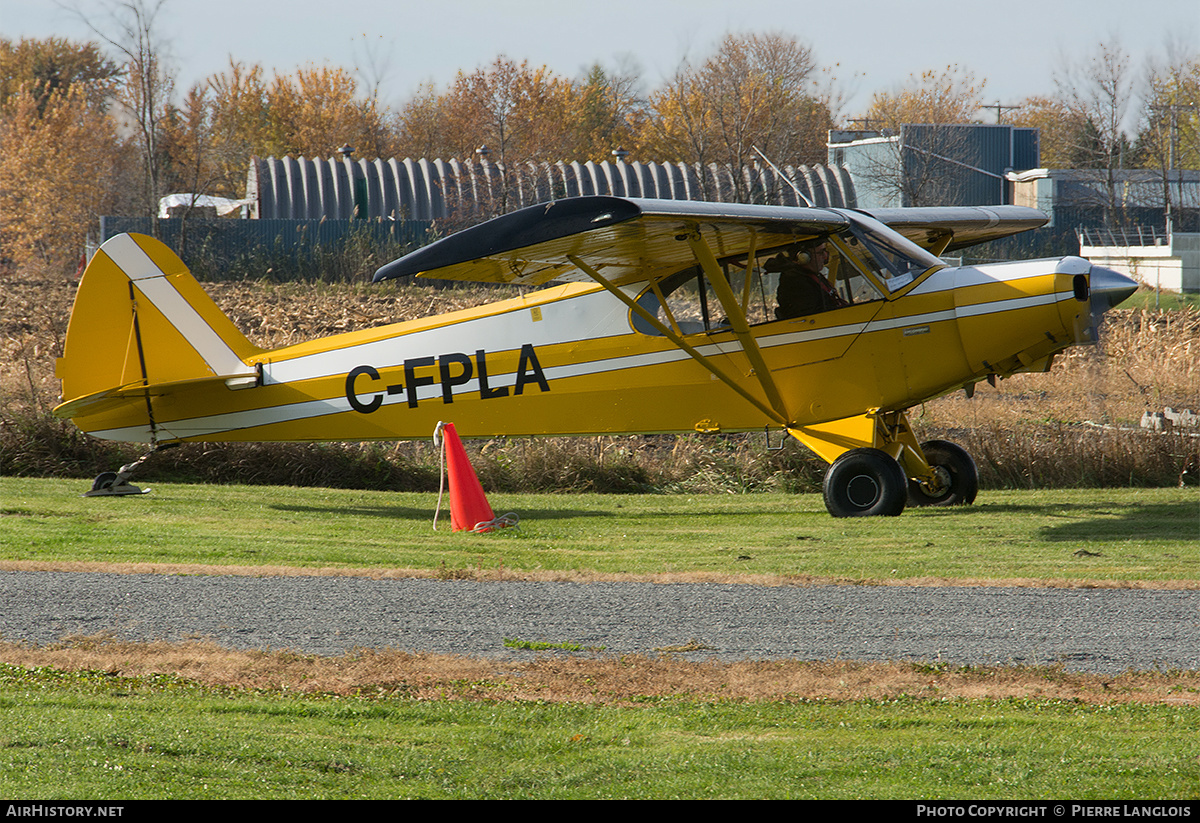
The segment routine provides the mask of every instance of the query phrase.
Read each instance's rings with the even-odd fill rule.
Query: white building
[[[1171,232],[1171,234],[1132,230],[1123,232],[1091,229],[1084,229],[1079,231],[1080,255],[1099,265],[1121,272],[1156,290],[1193,293],[1200,292],[1200,233]]]

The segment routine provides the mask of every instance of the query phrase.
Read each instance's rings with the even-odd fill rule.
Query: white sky
[[[595,61],[611,67],[622,54],[633,56],[648,90],[670,75],[683,57],[705,58],[724,33],[775,30],[795,35],[813,47],[820,65],[831,67],[851,96],[843,115],[859,114],[875,91],[897,88],[912,74],[957,63],[987,81],[985,98],[1007,104],[1032,95],[1052,93],[1054,69],[1092,54],[1099,43],[1117,39],[1139,68],[1174,36],[1200,50],[1200,2],[1189,0],[846,0],[819,3],[807,0],[442,0],[348,0],[167,0],[157,20],[163,39],[170,46],[181,88],[227,69],[230,58],[286,74],[309,63],[353,68],[384,64],[383,98],[397,107],[425,80],[445,88],[459,69],[470,71],[502,54],[576,78]],[[0,37],[95,39],[69,7],[78,8],[102,30],[115,30],[107,11],[117,0],[0,0]]]

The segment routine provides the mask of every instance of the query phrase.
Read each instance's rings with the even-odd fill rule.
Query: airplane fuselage
[[[571,198],[508,214],[424,247],[379,269],[376,280],[413,275],[550,287],[486,306],[264,351],[250,342],[216,306],[175,254],[153,238],[120,234],[106,242],[84,272],[58,370],[65,400],[54,412],[99,438],[133,442],[402,440],[431,437],[440,422],[452,423],[462,437],[714,432],[785,430],[829,463],[823,492],[834,516],[895,515],[906,506],[970,503],[978,490],[976,466],[960,447],[940,441],[919,444],[904,411],[942,394],[1022,371],[1046,370],[1056,352],[1093,339],[1095,317],[1133,292],[1133,281],[1077,257],[949,268],[931,250],[976,243],[1045,222],[1042,214],[1019,208],[901,210],[883,215],[910,233],[906,236],[864,212],[592,197]]]
[[[734,431],[764,428],[773,423],[665,338],[636,331],[628,307],[598,286],[571,283],[471,310],[339,335],[265,352],[247,359],[261,370],[260,385],[240,390],[186,387],[153,400],[157,440],[293,441],[405,439],[429,437],[439,420],[453,422],[464,437]],[[900,295],[813,315],[753,326],[754,334],[786,405],[792,427],[859,415],[863,409],[901,410],[989,376],[1030,368],[1075,342],[1073,330],[1082,307],[1072,291],[1072,278],[1087,262],[1069,259],[934,270]],[[750,382],[748,359],[728,329],[690,335],[686,339],[713,361]],[[75,422],[100,438],[150,442],[148,420],[129,421],[129,406]]]

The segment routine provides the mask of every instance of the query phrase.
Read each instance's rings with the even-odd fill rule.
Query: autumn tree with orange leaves
[[[610,159],[612,150],[635,142],[632,125],[639,103],[634,75],[592,66],[583,81],[573,81],[544,67],[535,67],[500,56],[487,66],[468,72],[460,72],[447,91],[439,94],[432,86],[424,85],[400,112],[398,142],[404,156],[457,159],[486,168],[492,202],[484,211],[506,211],[517,186],[537,184],[528,164]]]
[[[470,159],[484,146],[492,162],[504,164],[535,160],[559,159],[566,144],[565,128],[573,101],[572,83],[544,67],[533,68],[526,62],[518,63],[500,55],[489,65],[470,72],[460,72],[446,93],[437,94],[428,88],[402,111],[400,119],[403,126],[402,138],[429,150],[420,156]]]
[[[370,158],[392,156],[397,145],[388,112],[381,110],[373,98],[363,99],[352,75],[338,68],[308,66],[289,76],[276,74],[269,82],[263,68],[231,61],[229,69],[192,90],[184,110],[192,113],[175,121],[183,133],[174,136],[178,145],[207,144],[213,187],[207,192],[237,198],[243,194],[248,163],[252,156],[332,157],[345,145],[350,145],[358,156]]]
[[[82,253],[84,239],[93,216],[104,212],[115,196],[115,177],[120,167],[120,147],[111,118],[90,104],[86,92],[78,87],[45,95],[24,88],[9,99],[0,126],[0,196],[0,256],[19,266],[36,264],[47,267],[72,267]]]
[[[82,252],[84,239],[93,217],[117,203],[117,178],[127,160],[106,105],[120,77],[120,67],[103,57],[95,46],[52,38],[46,41],[0,41],[0,197],[0,259],[21,266],[74,268]]]
[[[648,115],[640,132],[641,153],[655,159],[671,162],[717,163],[740,169],[758,159],[756,147],[778,165],[824,163],[826,133],[832,124],[828,104],[815,96],[817,67],[811,49],[792,37],[779,34],[726,35],[715,53],[697,67],[685,62],[670,80],[650,96]],[[743,177],[734,174],[735,198],[741,200],[746,196]]]

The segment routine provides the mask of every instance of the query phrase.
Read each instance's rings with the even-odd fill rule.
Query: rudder
[[[56,372],[62,383],[62,416],[75,416],[83,399],[115,390],[209,378],[252,379],[257,370],[245,360],[260,352],[232,323],[195,280],[179,257],[160,241],[144,235],[122,234],[107,240],[94,255],[81,280],[68,327],[63,356],[56,364]]]

